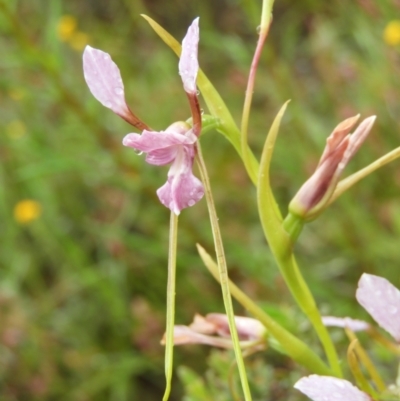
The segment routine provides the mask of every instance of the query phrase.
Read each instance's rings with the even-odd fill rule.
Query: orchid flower
[[[343,170],[365,140],[371,129],[376,117],[374,115],[363,120],[353,134],[349,134],[359,119],[359,115],[344,120],[338,125],[327,139],[326,146],[316,169],[312,176],[304,183],[291,202],[289,206],[289,210],[292,215],[298,216],[306,221],[313,220],[327,205],[338,183]]]
[[[210,313],[204,317],[200,315],[196,314],[193,321],[189,326],[177,325],[174,328],[174,345],[193,344],[204,344],[216,347],[225,348],[232,348],[233,346],[229,329],[228,319],[226,315],[217,313]],[[244,348],[254,345],[254,343],[263,338],[266,332],[264,326],[257,320],[252,318],[246,317],[235,316],[235,321],[241,346]],[[163,338],[162,343],[165,343]]]
[[[170,164],[167,181],[157,192],[160,201],[178,216],[182,209],[192,206],[198,202],[204,195],[204,189],[200,180],[193,175],[192,170],[196,149],[197,140],[201,130],[201,115],[196,86],[197,75],[199,67],[198,63],[199,21],[197,17],[192,23],[182,43],[182,51],[179,63],[179,72],[182,78],[183,86],[188,98],[192,115],[192,126],[184,122],[177,122],[172,124],[164,131],[153,131],[135,115],[132,112],[126,103],[123,83],[119,69],[108,54],[100,50],[87,46],[83,55],[83,65],[85,80],[92,94],[98,101],[128,122],[142,131],[141,135],[135,133],[127,134],[123,140],[123,145],[133,148],[137,151],[147,153],[146,160],[149,164],[160,166]]]

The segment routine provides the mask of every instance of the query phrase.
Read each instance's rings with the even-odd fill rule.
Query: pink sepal
[[[381,277],[364,273],[361,277],[358,284],[358,288],[356,292],[356,297],[358,301],[367,311],[379,325],[392,335],[397,342],[400,342],[400,291],[387,280]]]
[[[342,318],[331,316],[322,316],[322,321],[324,325],[328,327],[331,326],[333,327],[348,328],[354,332],[367,330],[370,326],[367,322],[361,320],[353,319],[348,317]]]
[[[371,398],[367,394],[363,392],[346,380],[327,376],[312,375],[302,378],[293,386],[314,401],[371,401]]]
[[[125,100],[124,87],[119,68],[112,60],[109,54],[86,45],[83,55],[83,67],[85,80],[93,96],[104,106],[110,109],[115,113],[125,119],[129,119],[131,114]]]
[[[179,62],[179,73],[181,76],[185,92],[195,94],[197,90],[196,87],[196,80],[199,68],[198,59],[199,28],[199,18],[196,18],[188,29],[187,33],[182,42],[182,50]]]

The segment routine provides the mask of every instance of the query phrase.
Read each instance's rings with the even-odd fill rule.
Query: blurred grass
[[[188,118],[189,110],[177,71],[177,60],[139,16],[140,12],[152,16],[180,40],[193,17],[201,16],[200,63],[226,101],[239,123],[247,74],[256,40],[258,2],[226,0],[191,2],[76,0],[0,0],[0,104],[0,218],[2,223],[0,257],[0,387],[2,400],[103,400],[160,399],[163,389],[163,348],[158,344],[164,329],[165,295],[169,212],[156,199],[155,190],[164,182],[166,169],[154,169],[128,149],[121,147],[121,138],[132,129],[92,98],[82,77],[81,55],[85,42],[109,52],[122,70],[128,102],[136,114],[155,128],[164,128],[174,121]],[[273,117],[284,100],[292,100],[281,131],[273,163],[273,183],[283,208],[315,167],[327,135],[340,120],[357,113],[379,115],[375,129],[347,171],[354,171],[400,144],[400,47],[384,43],[383,32],[387,23],[400,14],[398,1],[302,1],[276,0],[273,25],[261,60],[254,99],[250,132],[252,146],[258,155]],[[324,313],[366,317],[353,299],[357,281],[363,271],[387,277],[399,287],[400,178],[398,162],[366,179],[342,198],[318,220],[306,228],[297,247],[300,262]],[[292,316],[297,312],[272,261],[258,224],[254,190],[230,144],[214,132],[202,139],[220,218],[232,277],[258,301],[284,315]],[[195,312],[223,311],[219,288],[207,274],[195,252],[196,241],[212,250],[212,243],[205,206],[202,202],[181,215],[178,266],[177,322],[188,323]],[[33,199],[41,205],[40,218],[24,224],[14,219],[14,206],[26,199]],[[200,372],[204,369],[203,347],[176,350],[176,360]],[[76,22],[68,37],[60,37],[60,20],[70,15]],[[300,316],[292,319],[292,330],[308,335]],[[276,393],[277,379],[272,382],[270,396]],[[179,385],[175,385],[175,399],[180,399]],[[286,360],[283,369],[292,369]]]

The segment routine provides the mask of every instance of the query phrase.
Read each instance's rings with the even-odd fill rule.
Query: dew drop
[[[110,58],[111,57],[107,54],[104,54],[103,57],[104,60],[109,60]]]
[[[200,109],[201,116],[202,115],[204,115],[205,111],[204,113],[204,109]]]
[[[112,103],[110,101],[106,101],[104,104],[105,107],[110,108],[112,107]]]
[[[261,31],[261,25],[260,25],[258,26],[257,26],[256,30],[259,35]]]
[[[396,306],[390,306],[389,309],[389,313],[392,314],[392,315],[397,313],[398,309]]]
[[[133,148],[133,150],[135,153],[136,154],[139,156],[143,154],[143,151],[139,150],[140,149]]]
[[[196,94],[198,97],[201,93],[199,90],[196,90]]]
[[[115,87],[114,90],[115,94],[118,95],[124,94],[122,93],[124,92],[123,89],[121,87]]]
[[[188,206],[190,207],[194,205],[196,203],[195,200],[191,199],[188,201]]]

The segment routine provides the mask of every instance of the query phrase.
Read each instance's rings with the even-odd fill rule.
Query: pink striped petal
[[[397,342],[400,342],[400,291],[387,280],[381,277],[364,273],[359,281],[356,296],[358,301],[367,311],[379,325],[392,335]]]
[[[365,393],[354,386],[349,382],[345,380],[326,376],[310,375],[299,380],[294,386],[297,389],[314,401],[371,401],[371,398]]]
[[[131,113],[125,101],[124,87],[119,69],[116,64],[112,61],[110,55],[100,50],[86,46],[83,56],[83,67],[85,80],[93,96],[104,106],[110,109],[115,113],[125,119],[129,119]]]
[[[199,67],[198,60],[199,27],[199,18],[196,18],[192,23],[188,30],[188,31],[182,42],[182,51],[181,56],[179,62],[179,73],[183,81],[184,89],[187,93],[195,94],[197,90],[196,87],[196,80]]]

